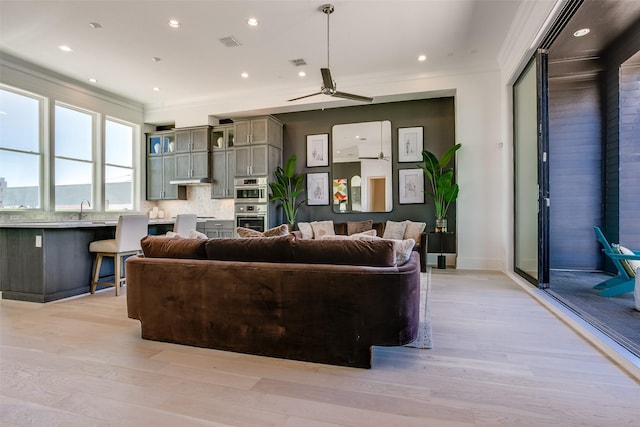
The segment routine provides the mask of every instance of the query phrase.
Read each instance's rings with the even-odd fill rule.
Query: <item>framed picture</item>
[[[423,171],[420,169],[406,169],[402,170],[399,170],[399,204],[424,204],[424,187],[425,177]]]
[[[307,205],[312,206],[329,205],[329,175],[328,171],[323,173],[309,173],[306,175],[307,181]]]
[[[423,141],[423,127],[412,127],[408,128],[398,128],[398,162],[409,162],[422,161]]]
[[[329,134],[319,134],[315,135],[307,135],[307,159],[306,166],[310,167],[329,166],[328,143]]]

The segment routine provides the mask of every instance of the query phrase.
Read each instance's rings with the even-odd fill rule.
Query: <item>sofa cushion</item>
[[[313,239],[319,239],[325,235],[335,235],[333,221],[329,220],[327,221],[317,221],[311,222],[311,226],[313,230]]]
[[[351,221],[347,222],[347,235],[350,235],[370,230],[372,229],[373,221],[371,220],[362,221],[354,222]]]
[[[296,240],[292,243],[293,253],[293,262],[300,263],[321,264],[352,265],[378,267],[390,267],[395,265],[395,259],[393,242],[380,239],[374,241],[358,240],[346,238],[337,240],[332,239],[316,240]]]
[[[290,234],[285,236],[266,237],[230,239],[211,239],[207,241],[206,248],[207,257],[211,260],[228,261],[269,262],[291,262],[291,242],[294,241],[294,236]]]
[[[399,222],[387,220],[386,223],[383,235],[382,237],[386,239],[403,239],[407,224],[406,225],[406,221]]]
[[[177,237],[155,236],[145,236],[141,241],[141,247],[145,257],[154,258],[169,258],[192,259],[207,259],[207,253],[205,247],[207,240],[199,239],[189,239]]]
[[[403,238],[408,240],[409,238],[414,239],[415,242],[418,243],[420,242],[420,236],[423,232],[426,227],[426,223],[422,222],[415,222],[408,220],[406,222],[406,227]]]

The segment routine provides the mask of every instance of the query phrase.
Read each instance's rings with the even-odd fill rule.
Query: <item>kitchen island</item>
[[[91,275],[94,258],[88,248],[91,241],[115,238],[116,220],[88,220],[82,221],[39,222],[8,223],[0,224],[0,287],[3,299],[9,299],[43,303],[90,292]],[[162,234],[173,229],[174,219],[149,220],[149,234],[155,235]],[[103,274],[109,269],[113,272],[113,263],[105,258]]]

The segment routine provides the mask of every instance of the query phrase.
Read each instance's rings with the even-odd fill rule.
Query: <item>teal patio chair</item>
[[[598,294],[599,296],[608,297],[616,296],[624,293],[633,292],[635,285],[635,272],[629,272],[622,264],[622,260],[640,260],[640,251],[634,251],[633,255],[622,254],[618,253],[608,241],[598,226],[593,227],[598,240],[603,247],[602,251],[609,257],[614,264],[619,273],[616,276],[601,283],[595,286],[594,289],[602,290]]]

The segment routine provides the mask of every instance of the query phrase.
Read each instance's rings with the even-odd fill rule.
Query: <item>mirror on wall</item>
[[[331,184],[332,194],[331,202],[335,213],[367,212],[391,212],[393,203],[391,121],[380,121],[335,125],[332,129],[332,180]]]

